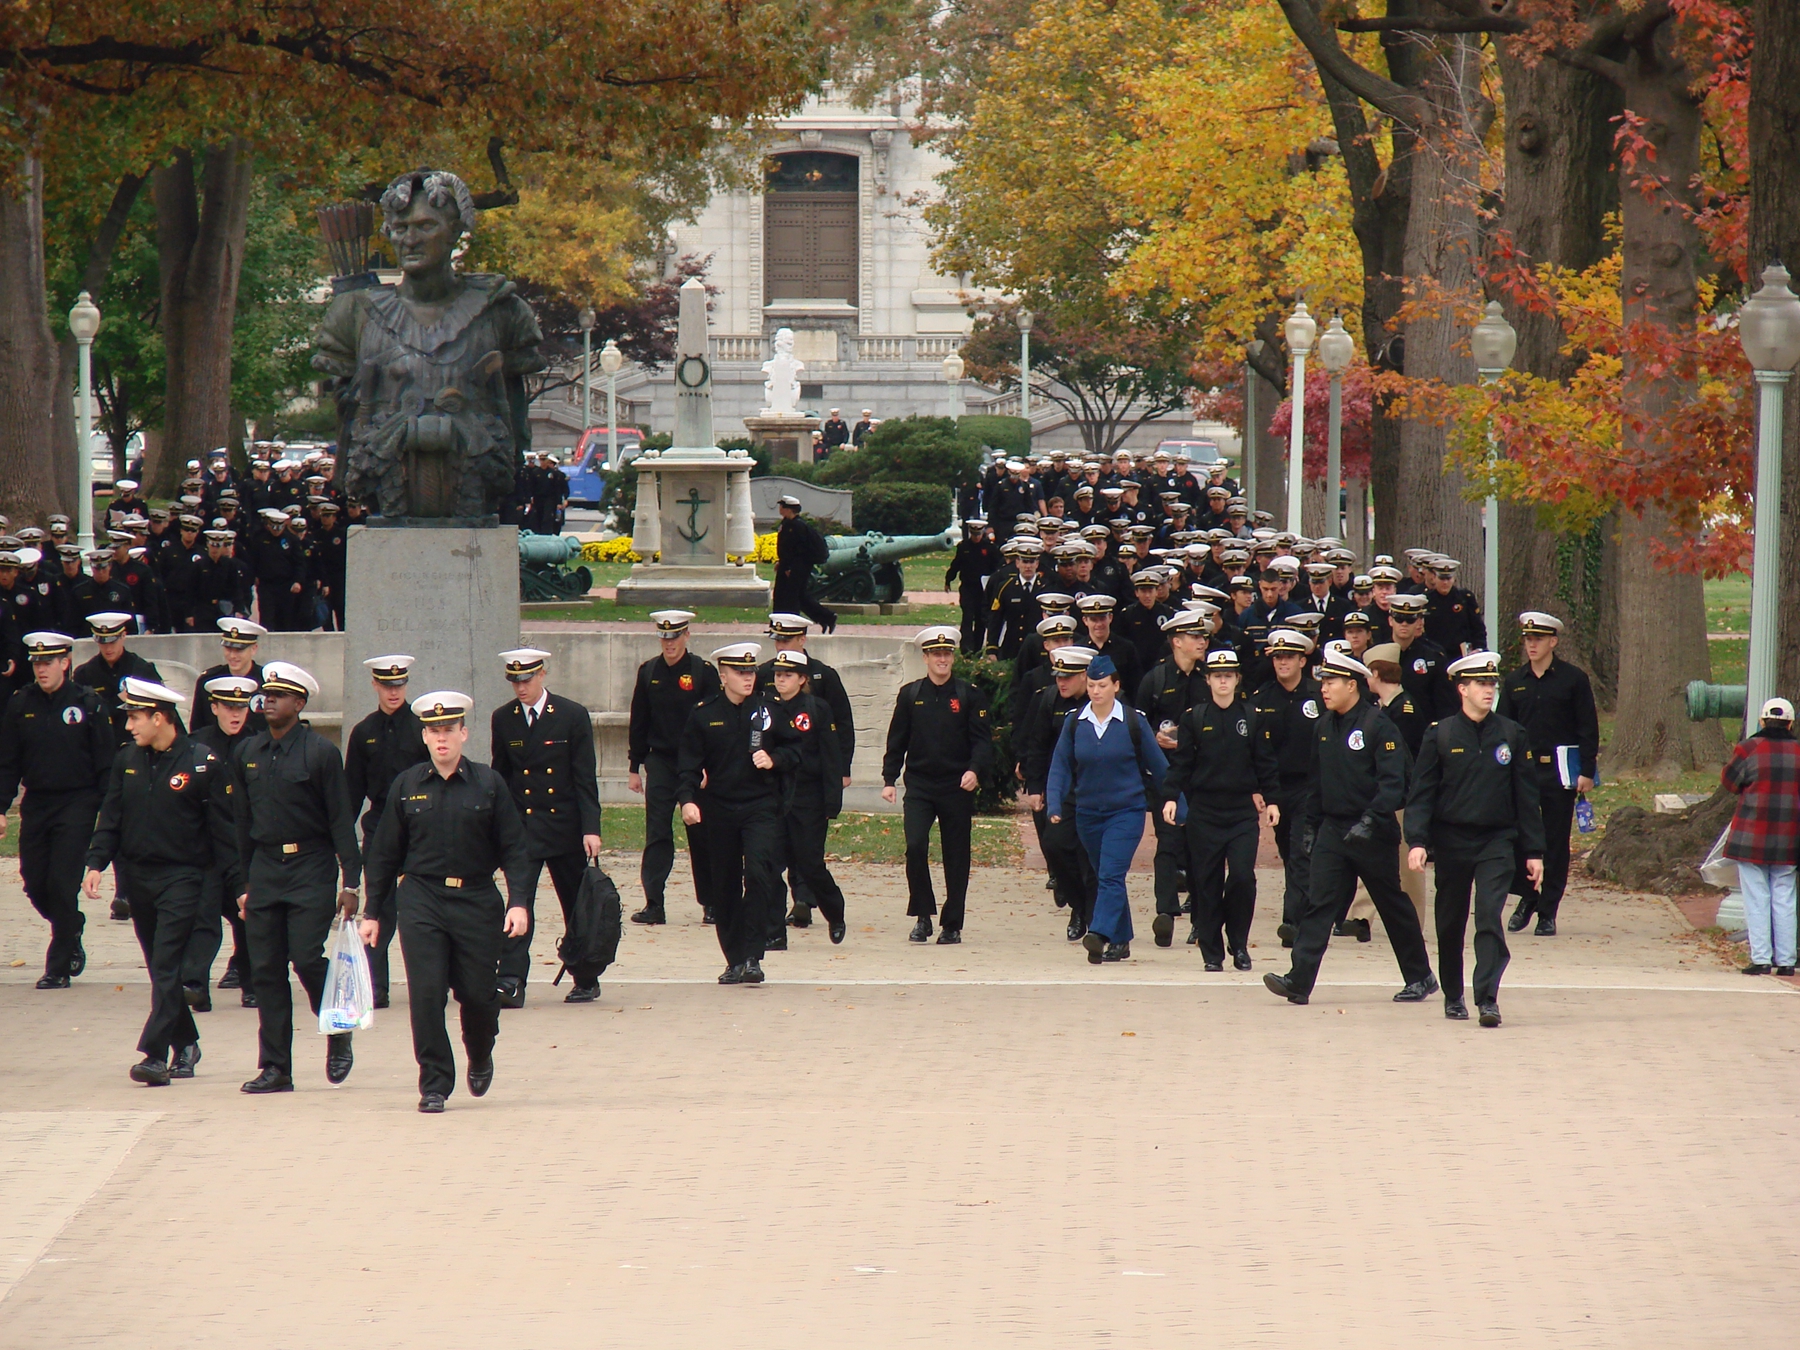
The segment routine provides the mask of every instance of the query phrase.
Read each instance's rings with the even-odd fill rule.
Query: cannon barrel
[[[895,562],[905,558],[955,548],[959,536],[957,531],[947,530],[938,534],[890,536],[872,532],[862,535],[841,535],[825,537],[830,555],[820,570],[827,577],[854,565],[866,558],[867,563]]]
[[[579,601],[584,599],[592,584],[591,572],[579,564],[582,550],[582,542],[573,536],[542,536],[522,531],[518,538],[521,599],[528,602]]]
[[[582,547],[581,541],[573,536],[538,535],[525,531],[518,536],[518,549],[521,562],[553,565],[579,560]]]
[[[1695,680],[1686,685],[1686,702],[1688,715],[1692,721],[1720,720],[1735,721],[1745,718],[1747,710],[1748,691],[1746,685],[1724,685]]]

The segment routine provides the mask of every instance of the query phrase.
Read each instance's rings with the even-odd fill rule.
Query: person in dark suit
[[[786,867],[793,879],[798,910],[803,886],[810,906],[815,905],[823,912],[832,944],[842,943],[846,933],[844,894],[827,866],[825,853],[830,819],[840,813],[847,773],[839,758],[838,730],[832,706],[813,692],[812,664],[804,650],[782,650],[773,657],[771,683],[780,702],[770,704],[771,714],[787,724],[800,760],[788,779],[783,818]],[[782,891],[778,871],[772,917],[778,926],[782,921]]]
[[[677,810],[678,752],[689,713],[719,690],[719,677],[712,665],[689,649],[689,627],[695,616],[687,610],[664,610],[651,613],[661,647],[660,654],[641,664],[637,673],[629,715],[628,763],[630,791],[644,795],[646,816],[640,876],[646,907],[631,916],[634,923],[657,925],[666,923],[665,893],[675,854],[672,819]],[[701,826],[685,826],[690,867],[704,922],[713,922],[707,851],[701,842]]]
[[[547,866],[567,923],[573,911],[587,861],[597,856],[601,847],[601,821],[592,721],[586,707],[546,689],[546,651],[524,647],[500,654],[516,698],[493,712],[491,719],[491,765],[507,781],[524,824],[531,871],[521,898],[533,920],[523,934],[510,936],[502,943],[498,971],[499,996],[503,1007],[522,1008],[530,967],[530,944],[535,925],[534,897],[539,878]],[[598,971],[571,969],[576,984],[564,1002],[590,1003],[599,997]]]
[[[818,531],[801,518],[801,502],[792,496],[783,496],[777,500],[782,522],[777,532],[775,573],[772,606],[777,611],[800,613],[819,625],[826,634],[833,631],[837,622],[836,614],[811,597],[810,590],[812,568],[826,561],[830,551]]]

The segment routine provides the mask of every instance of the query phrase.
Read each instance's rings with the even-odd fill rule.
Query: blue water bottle
[[[1578,830],[1582,834],[1594,832],[1596,828],[1595,814],[1592,806],[1584,793],[1579,795],[1575,810],[1575,817]]]

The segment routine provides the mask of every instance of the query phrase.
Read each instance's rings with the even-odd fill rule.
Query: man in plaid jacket
[[[1742,969],[1745,975],[1794,975],[1796,962],[1796,864],[1800,862],[1800,744],[1793,735],[1794,706],[1786,699],[1771,698],[1760,709],[1761,729],[1736,746],[1722,771],[1722,785],[1740,797],[1725,842],[1722,856],[1738,864],[1751,952],[1750,964]]]

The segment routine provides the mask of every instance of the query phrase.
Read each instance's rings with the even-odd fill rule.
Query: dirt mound
[[[1721,832],[1730,823],[1736,804],[1736,796],[1720,788],[1707,800],[1677,814],[1656,815],[1634,806],[1619,807],[1608,817],[1602,839],[1585,858],[1588,874],[1634,889],[1667,896],[1719,891],[1703,882],[1698,869]]]

